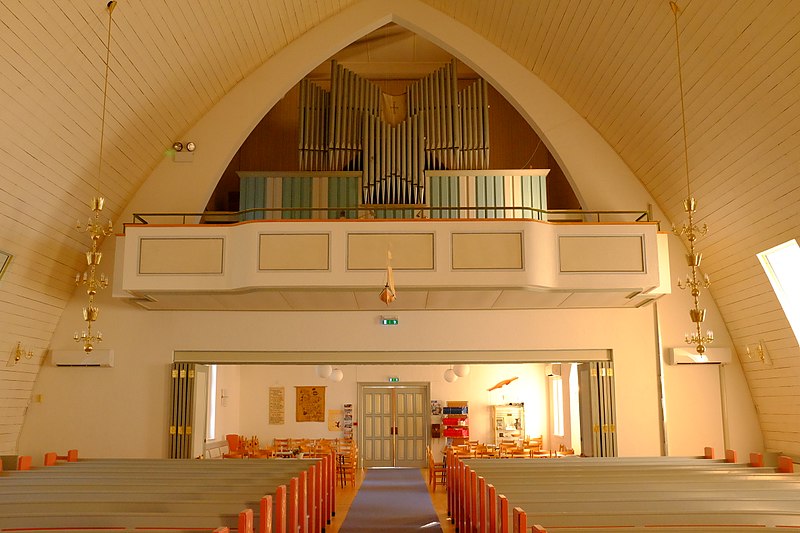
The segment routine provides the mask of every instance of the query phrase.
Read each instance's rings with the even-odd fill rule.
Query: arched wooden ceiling
[[[114,14],[110,86],[102,178],[97,178],[107,13],[104,0],[44,2],[0,0],[0,248],[15,257],[0,285],[0,349],[11,354],[18,340],[38,354],[47,349],[52,332],[74,288],[71,278],[80,267],[85,241],[70,222],[87,214],[86,200],[101,186],[112,217],[120,212],[164,155],[164,151],[239,82],[271,56],[312,27],[358,2],[345,0],[202,1],[188,0],[121,1]],[[684,0],[679,16],[691,185],[699,201],[698,219],[710,226],[703,267],[713,280],[712,291],[738,351],[763,339],[774,362],[772,367],[742,360],[769,448],[800,451],[800,349],[754,254],[800,235],[800,3],[795,0],[726,0],[718,2]],[[422,0],[493,43],[548,84],[608,141],[672,220],[682,222],[686,185],[672,13],[666,0],[494,0]],[[0,450],[12,450],[39,366],[29,362],[1,370],[0,415],[5,420],[0,437]],[[373,34],[364,52],[369,60],[392,62],[393,38],[389,31]],[[425,42],[419,40],[412,52],[426,58]]]

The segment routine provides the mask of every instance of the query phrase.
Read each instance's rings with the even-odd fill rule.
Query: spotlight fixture
[[[175,141],[172,146],[172,149],[176,151],[177,152],[181,152],[183,149],[183,144],[179,141]]]
[[[192,152],[195,150],[196,146],[197,145],[193,142],[190,141],[186,143],[186,148],[188,152]]]

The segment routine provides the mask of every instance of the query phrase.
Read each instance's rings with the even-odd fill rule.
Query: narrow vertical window
[[[215,438],[216,426],[216,407],[217,385],[217,365],[209,365],[209,370],[208,377],[209,381],[208,386],[208,418],[206,426],[207,430],[206,441],[213,441]]]
[[[552,389],[552,405],[553,427],[553,432],[554,436],[564,436],[564,410],[563,393],[562,380],[560,376],[552,377],[551,383]]]
[[[796,338],[800,342],[800,274],[800,247],[795,239],[787,242],[760,253],[757,256],[777,296]]]

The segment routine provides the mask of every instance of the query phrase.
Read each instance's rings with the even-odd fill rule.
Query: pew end
[[[734,464],[737,463],[737,452],[734,450],[726,449],[725,452],[725,462]]]
[[[714,451],[713,447],[705,447],[704,449],[704,453],[703,458],[708,459],[714,459]]]
[[[778,466],[777,471],[780,473],[794,473],[794,464],[792,458],[788,456],[778,456]]]
[[[547,530],[542,526],[538,524],[535,524],[531,526],[531,533],[547,533]]]
[[[32,456],[19,456],[17,463],[17,470],[30,470],[32,463]]]
[[[524,510],[518,506],[513,509],[513,527],[512,529],[513,533],[526,533],[528,528],[527,525],[527,516]]]
[[[254,533],[254,514],[252,509],[245,509],[239,513],[238,522],[238,533]]]
[[[49,452],[45,453],[44,458],[44,466],[52,466],[56,465],[57,461],[78,462],[78,449],[72,449],[67,451],[67,455],[59,455],[55,452]]]
[[[259,533],[272,533],[272,514],[273,508],[271,495],[265,495],[260,499],[259,520]]]
[[[750,453],[750,457],[749,466],[752,467],[764,467],[763,453]]]

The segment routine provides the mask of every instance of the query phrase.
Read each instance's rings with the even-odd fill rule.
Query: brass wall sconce
[[[745,355],[749,361],[759,361],[763,364],[771,366],[772,362],[771,358],[768,353],[765,344],[763,340],[759,340],[757,344],[752,346],[747,344],[745,347]]]
[[[2,278],[9,264],[11,263],[12,255],[6,252],[0,251],[0,278]]]
[[[32,350],[26,350],[22,348],[21,342],[18,342],[14,351],[14,364],[18,363],[24,356],[27,359],[31,359],[34,354]]]

